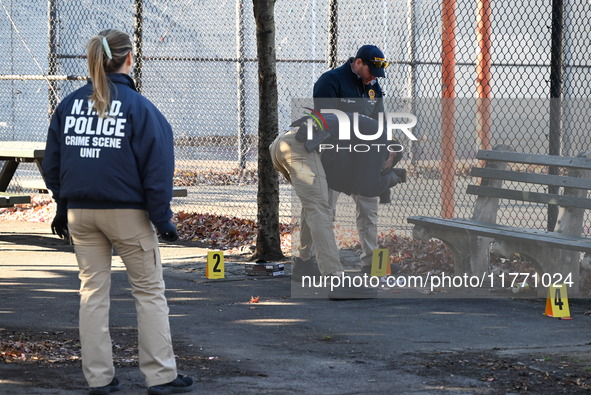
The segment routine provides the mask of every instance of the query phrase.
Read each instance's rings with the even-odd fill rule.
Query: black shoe
[[[193,380],[191,377],[178,374],[176,379],[168,383],[149,387],[148,392],[149,395],[158,395],[169,394],[182,393],[189,392],[193,390],[192,383],[193,385]]]
[[[317,277],[321,276],[318,266],[315,259],[313,258],[307,261],[304,261],[296,257],[293,264],[292,269],[291,277],[292,281],[301,281],[303,276]]]
[[[378,294],[378,288],[367,287],[363,284],[358,284],[361,286],[354,286],[355,283],[352,278],[342,277],[338,287],[336,287],[329,291],[328,294],[329,299],[334,300],[341,300],[364,299],[372,299],[377,298]]]
[[[112,381],[108,385],[100,387],[91,387],[89,391],[89,395],[99,395],[108,394],[112,392],[120,391],[120,387],[118,378],[114,377]]]
[[[392,274],[396,274],[400,273],[401,269],[399,265],[397,264],[390,264],[390,273]],[[371,276],[371,265],[367,266],[362,266],[360,270],[361,274],[361,275],[366,274],[369,276]]]
[[[369,266],[362,266],[361,269],[361,275],[366,274],[369,276],[371,276],[371,265],[367,265]]]
[[[378,294],[377,288],[363,287],[338,287],[329,292],[328,296],[330,300],[351,300],[355,299],[359,300],[366,299],[373,299],[377,298]]]

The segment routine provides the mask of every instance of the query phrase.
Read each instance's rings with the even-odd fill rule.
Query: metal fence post
[[[328,59],[329,65],[329,69],[337,68],[338,38],[338,0],[329,0],[329,54]]]
[[[562,105],[561,101],[563,86],[562,76],[563,68],[563,21],[564,11],[563,0],[552,0],[552,7],[551,59],[550,76],[550,100],[549,143],[549,155],[561,155],[561,139]],[[558,207],[555,205],[548,205],[547,224],[547,229],[552,232],[556,224],[558,213]],[[555,186],[548,186],[548,192],[555,194],[559,192],[559,188]],[[549,167],[549,174],[557,175],[559,171],[558,167]]]
[[[442,203],[441,216],[444,218],[450,218],[454,217],[455,203],[455,91],[456,79],[455,75],[456,61],[455,54],[457,45],[455,36],[457,25],[455,13],[456,9],[456,0],[443,0],[442,9],[443,28],[442,33],[442,147],[441,170],[442,175],[441,180],[441,205]]]
[[[244,169],[246,166],[246,152],[248,148],[248,142],[246,141],[245,118],[245,95],[244,58],[244,33],[243,4],[243,0],[236,0],[236,55],[237,59],[236,63],[237,77],[237,86],[238,132],[238,164],[240,169]]]
[[[57,13],[56,6],[57,8],[56,0],[48,0],[48,75],[53,76],[57,75]],[[48,109],[50,118],[54,112],[58,102],[57,91],[57,85],[56,81],[50,78],[48,81],[48,98],[49,104]]]
[[[142,79],[143,57],[143,0],[134,0],[134,31],[133,35],[134,77],[134,81],[138,92],[142,93]]]
[[[407,0],[408,15],[407,16],[408,42],[408,56],[409,68],[407,84],[408,84],[410,103],[410,113],[415,115],[416,83],[416,35],[415,4],[415,0]],[[419,159],[420,161],[420,152],[421,150],[419,141],[410,141],[411,160],[411,164],[416,164]]]
[[[476,35],[479,45],[479,50],[476,61],[476,79],[477,101],[476,112],[477,126],[477,135],[479,142],[479,149],[487,150],[491,148],[490,115],[491,77],[491,15],[490,0],[479,0],[477,3],[477,18]]]

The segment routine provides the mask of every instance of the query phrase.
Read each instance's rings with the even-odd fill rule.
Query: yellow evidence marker
[[[220,279],[225,277],[224,260],[224,255],[223,251],[209,251],[208,253],[206,265],[206,278],[211,279]]]
[[[548,291],[545,312],[544,314],[549,317],[559,318],[564,319],[571,319],[567,292],[567,288],[565,284],[556,284],[549,286]]]
[[[390,258],[388,249],[374,249],[372,255],[371,276],[383,277],[387,275],[389,271],[388,269],[390,265]]]

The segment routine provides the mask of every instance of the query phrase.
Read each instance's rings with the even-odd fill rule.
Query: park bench
[[[40,170],[44,151],[43,143],[26,142],[0,141],[0,164],[3,164],[0,168],[0,207],[11,207],[17,204],[23,204],[30,203],[30,196],[19,194],[6,193],[7,188],[15,173],[20,163],[27,162],[34,162]]]
[[[187,197],[188,195],[188,191],[186,188],[174,187],[173,188],[173,197]]]
[[[4,192],[0,192],[0,207],[4,208],[7,207],[12,207],[16,204],[25,204],[30,203],[30,196],[26,195],[11,194]]]
[[[538,295],[544,296],[544,289],[551,284],[568,282],[569,276],[573,283],[568,292],[573,295],[579,294],[580,253],[584,253],[587,260],[591,255],[591,238],[582,236],[585,210],[591,209],[591,199],[586,195],[591,186],[591,153],[587,152],[575,157],[567,157],[517,153],[505,146],[492,150],[480,150],[475,157],[485,162],[485,166],[471,168],[471,176],[481,178],[480,185],[468,185],[467,194],[477,196],[471,219],[454,218],[448,219],[420,216],[411,216],[406,220],[414,225],[413,237],[420,240],[439,239],[449,247],[454,259],[454,271],[456,275],[470,274],[480,276],[488,272],[490,250],[505,258],[517,252],[527,257],[532,261],[539,276]],[[557,223],[552,232],[544,230],[497,224],[500,199],[531,203],[521,204],[521,215],[528,216],[528,205],[535,203],[542,205],[557,205],[559,209]],[[548,193],[543,186],[562,188],[562,194]],[[549,168],[560,170],[550,175]]]

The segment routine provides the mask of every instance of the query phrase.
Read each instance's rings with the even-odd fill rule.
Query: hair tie
[[[108,58],[112,60],[112,54],[106,37],[104,35],[102,38],[102,42],[104,49],[105,52]]]

